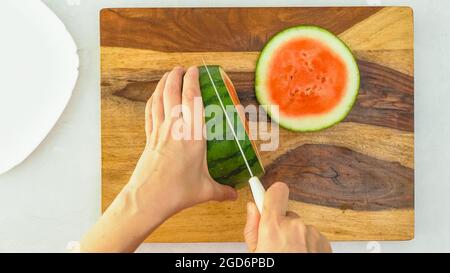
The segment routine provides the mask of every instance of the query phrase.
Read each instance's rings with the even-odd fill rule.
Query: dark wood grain
[[[346,120],[349,121],[376,125],[414,132],[414,78],[408,75],[401,73],[389,68],[373,63],[362,61],[358,62],[361,73],[361,82],[360,89],[356,103]]]
[[[414,132],[414,79],[410,76],[380,65],[364,61],[358,61],[361,75],[361,85],[357,101],[346,121],[369,124]],[[125,87],[114,92],[115,95],[121,97],[134,101],[146,101],[152,93],[159,79],[155,77],[153,80],[143,79],[143,81],[132,81],[127,83]],[[236,87],[241,103],[245,106],[251,104],[257,105],[254,89],[254,73],[248,72],[228,72],[229,75]]]
[[[290,186],[290,198],[294,200],[343,209],[362,210],[366,211],[405,208],[413,208],[413,195],[414,191],[413,184],[414,171],[395,162],[388,162],[376,159],[353,151],[349,149],[327,145],[312,145],[308,144],[299,147],[280,157],[266,168],[266,175],[262,178],[266,183],[266,187],[277,181],[284,181]]]
[[[318,8],[213,8],[142,9],[138,8],[128,9],[103,9],[100,16],[102,29],[101,36],[101,46],[107,46],[137,48],[171,52],[228,51],[259,51],[272,35],[287,27],[302,24],[320,25],[338,34],[348,29],[352,26],[379,11],[380,7],[357,7],[349,8],[337,7],[328,9]]]

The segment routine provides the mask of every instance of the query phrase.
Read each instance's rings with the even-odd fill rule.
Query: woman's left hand
[[[93,228],[83,239],[81,243],[81,251],[90,252],[124,252],[134,251],[145,238],[164,221],[175,213],[194,205],[212,200],[218,201],[233,200],[237,198],[236,190],[228,186],[222,185],[213,180],[209,174],[206,159],[206,141],[203,134],[204,120],[199,83],[199,73],[197,67],[190,67],[186,72],[182,67],[178,67],[163,76],[146,105],[145,116],[146,146],[129,181]]]
[[[156,200],[159,208],[164,210],[167,217],[181,210],[197,204],[212,200],[218,201],[233,200],[237,198],[237,193],[233,188],[218,183],[211,178],[208,170],[206,158],[206,142],[203,134],[204,120],[199,81],[199,73],[197,67],[191,67],[185,72],[183,68],[178,67],[164,75],[158,84],[154,93],[147,103],[145,114],[145,124],[147,143],[143,153],[129,182],[125,188],[125,192],[134,196],[138,206],[145,212],[147,208],[151,209]]]

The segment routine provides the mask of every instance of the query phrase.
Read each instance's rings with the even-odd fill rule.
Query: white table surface
[[[217,6],[324,6],[381,4],[388,5],[408,5],[413,7],[415,12],[415,192],[415,208],[416,216],[415,239],[407,242],[348,242],[332,243],[335,252],[367,252],[371,251],[394,252],[450,251],[450,52],[450,0],[417,1],[337,1],[333,0],[325,1],[314,0],[304,1],[267,1],[263,0],[247,1],[238,0],[228,1],[134,1],[44,0],[48,5],[64,22],[78,45],[81,64],[79,80],[69,104],[53,130],[33,154],[20,165],[0,177],[0,252],[56,252],[65,251],[67,242],[79,239],[100,215],[100,157],[100,106],[99,73],[99,9],[107,7]],[[246,250],[244,243],[204,243],[200,244],[143,244],[138,251],[155,252],[210,252],[242,252]]]

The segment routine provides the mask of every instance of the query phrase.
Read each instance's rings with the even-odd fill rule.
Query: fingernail
[[[249,201],[247,204],[247,212],[249,216],[251,216],[255,213],[254,212],[252,208],[252,205]]]
[[[198,70],[197,66],[190,66],[187,71],[193,72],[197,72]]]
[[[176,71],[174,70],[179,70],[184,71],[184,67],[181,66],[177,66],[172,70]]]

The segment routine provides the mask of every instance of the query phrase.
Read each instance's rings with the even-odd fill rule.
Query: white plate
[[[53,127],[69,101],[78,76],[78,66],[79,62],[76,45],[64,25],[54,13],[44,4],[40,1],[34,0],[19,1],[15,0],[2,0],[0,4],[0,144],[0,174],[4,173],[20,163],[39,145]]]

